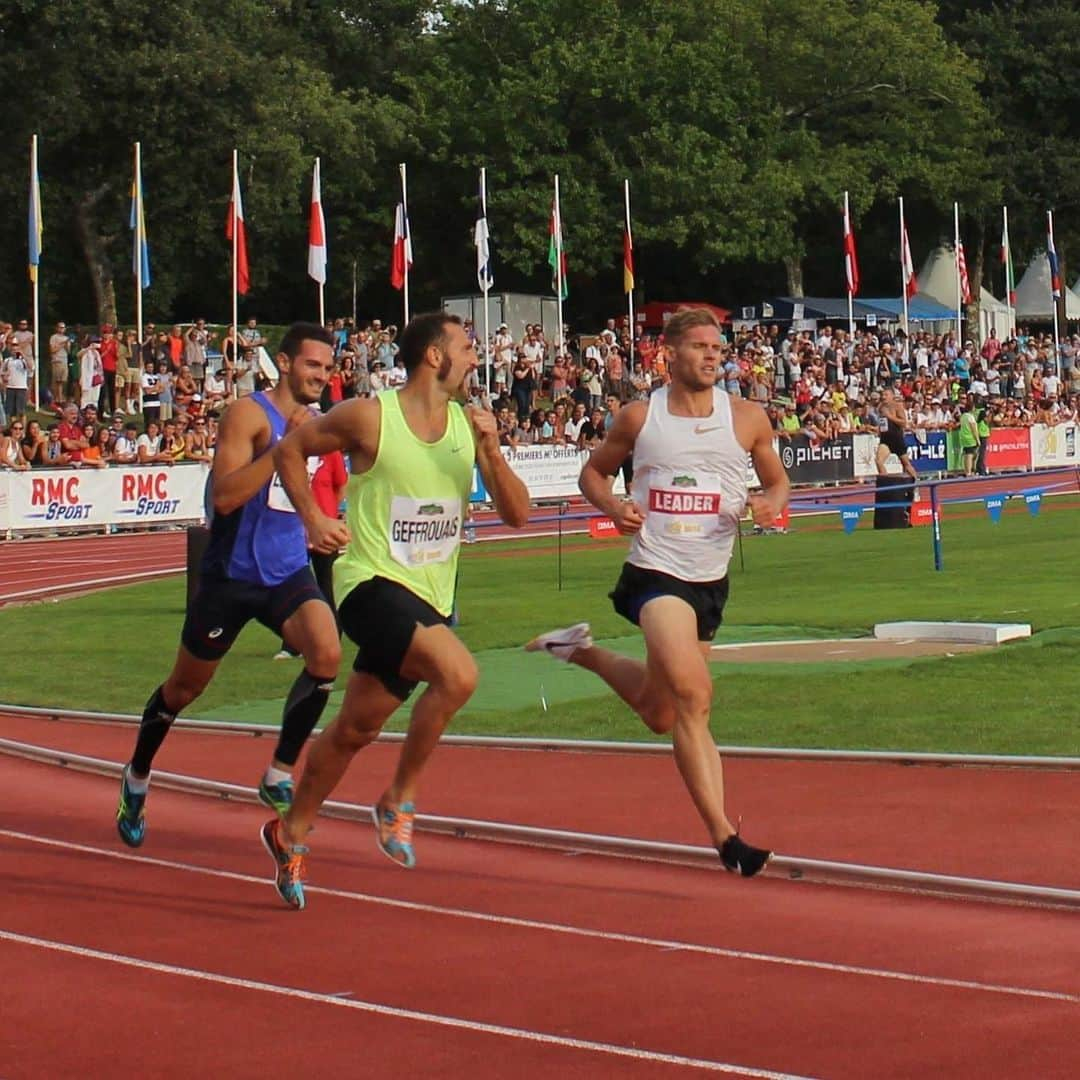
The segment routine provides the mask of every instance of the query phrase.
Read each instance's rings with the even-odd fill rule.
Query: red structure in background
[[[643,324],[648,330],[661,330],[668,319],[679,311],[694,308],[703,308],[712,312],[720,323],[727,324],[731,322],[732,311],[713,304],[701,301],[672,300],[674,301],[656,301],[645,304],[638,313],[638,322]]]

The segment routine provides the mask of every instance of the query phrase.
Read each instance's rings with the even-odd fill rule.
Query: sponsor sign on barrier
[[[909,521],[912,526],[922,526],[931,525],[933,520],[932,504],[928,501],[918,501],[912,504]]]
[[[159,524],[203,518],[203,493],[209,469],[204,463],[172,466],[132,466],[101,469],[57,469],[12,473],[7,476],[6,518],[0,518],[4,531],[15,532],[143,524]]]
[[[620,536],[616,526],[612,519],[606,518],[594,518],[589,520],[589,533],[591,538],[598,539],[607,539]]]
[[[919,474],[945,472],[947,469],[947,446],[946,433],[942,431],[921,431],[917,433],[905,433],[905,442],[908,448],[909,458]],[[895,459],[898,469],[902,469],[898,459]]]
[[[854,463],[855,459],[852,434],[845,434],[829,441],[813,441],[799,432],[781,444],[780,449],[781,461],[792,483],[833,483],[851,479],[854,475]]]
[[[908,456],[919,475],[945,473],[949,467],[947,433],[942,431],[919,431],[905,433],[905,443],[908,448]],[[880,438],[876,435],[862,433],[854,435],[854,476],[858,478],[877,476],[876,456]],[[884,464],[887,475],[899,475],[904,472],[899,457],[891,453]]]
[[[1001,469],[1029,469],[1031,465],[1031,429],[996,428],[991,431],[988,442],[986,456],[986,466],[988,470]]]
[[[1080,465],[1080,455],[1078,451],[1078,425],[1072,423],[1055,425],[1034,425],[1031,429],[1031,464],[1034,469]]]
[[[502,454],[513,471],[526,484],[531,500],[546,500],[572,498],[579,494],[578,482],[581,470],[589,455],[588,451],[580,451],[573,447],[550,445],[539,445],[517,448],[501,447]],[[613,490],[616,494],[625,494],[625,487],[621,474],[616,474]]]

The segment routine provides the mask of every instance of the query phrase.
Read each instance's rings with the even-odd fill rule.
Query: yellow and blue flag
[[[148,246],[144,213],[141,174],[137,172],[133,181],[130,220],[130,227],[133,231],[133,252],[132,271],[142,290],[148,288],[151,282]]]
[[[43,229],[41,207],[39,179],[37,165],[37,148],[35,135],[31,147],[31,160],[28,226],[28,269],[31,282],[37,282],[42,246]]]

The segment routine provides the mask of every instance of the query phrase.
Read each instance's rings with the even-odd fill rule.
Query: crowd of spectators
[[[234,342],[231,327],[218,336],[201,320],[160,330],[150,322],[142,332],[105,325],[90,331],[57,323],[44,345],[49,358],[50,384],[41,388],[42,408],[56,418],[46,424],[26,417],[31,390],[33,335],[26,322],[0,323],[0,467],[21,468],[76,464],[99,468],[110,463],[208,461],[212,457],[220,411],[233,399],[269,385],[273,370],[258,321],[251,317]],[[1057,375],[1052,337],[1023,329],[1003,342],[992,333],[979,349],[951,333],[936,335],[865,328],[851,337],[845,329],[825,326],[813,331],[758,325],[725,334],[722,380],[727,391],[762,404],[781,440],[801,433],[818,442],[850,432],[878,432],[880,392],[888,386],[901,394],[914,430],[958,430],[968,409],[985,425],[1013,427],[1080,419],[1080,334],[1062,341],[1063,375]],[[596,335],[568,335],[563,349],[538,325],[527,325],[517,339],[505,323],[495,327],[485,348],[471,322],[465,327],[476,343],[479,365],[467,389],[471,400],[495,412],[502,444],[512,447],[551,445],[587,449],[599,443],[623,403],[644,397],[667,380],[662,335],[638,329],[632,342],[625,324],[610,320]],[[397,327],[376,318],[361,326],[340,318],[326,325],[335,338],[335,363],[321,406],[403,385],[407,375],[398,358]]]
[[[917,332],[906,341],[902,335],[867,328],[851,338],[846,330],[824,326],[818,331],[781,331],[776,327],[759,327],[737,334],[725,357],[725,385],[729,391],[760,402],[768,411],[780,439],[801,432],[816,440],[828,440],[847,432],[878,432],[881,390],[893,388],[906,404],[910,426],[916,431],[956,430],[967,407],[975,408],[990,426],[1017,427],[1075,421],[1080,415],[1080,334],[1066,339],[1061,347],[1062,373],[1059,377],[1052,336],[1022,330],[1003,342],[992,332],[977,351],[972,340],[958,342],[954,332],[941,335]]]

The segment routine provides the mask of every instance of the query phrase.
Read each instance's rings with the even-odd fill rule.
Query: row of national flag
[[[850,298],[859,294],[860,282],[854,231],[851,222],[848,196],[845,191],[842,221],[843,249],[847,292]],[[912,256],[903,206],[901,198],[899,227],[901,278],[904,296],[908,301],[918,293],[919,286]],[[960,236],[958,204],[954,204],[954,254],[959,300],[966,305],[973,300],[964,247]],[[1000,260],[1004,273],[1004,282],[1008,305],[1013,308],[1016,303],[1016,283],[1008,230],[1008,208],[1003,206],[1003,223],[1000,250]],[[1054,238],[1052,210],[1047,212],[1046,255],[1049,264],[1052,296],[1056,301],[1062,294],[1061,274]]]
[[[151,275],[140,160],[136,143],[136,162],[132,185],[129,225],[133,235],[132,272],[140,290],[150,287]],[[327,231],[321,196],[321,160],[316,159],[312,176],[308,245],[308,275],[321,287],[327,282]],[[239,174],[235,166],[225,228],[226,239],[234,246],[234,291],[245,296],[250,288],[250,271]],[[404,290],[414,262],[402,165],[402,196],[395,208],[390,280],[395,289]],[[28,268],[30,281],[36,284],[44,240],[36,136],[32,142],[28,226]],[[567,264],[557,180],[549,221],[548,263],[552,272],[552,290],[561,301],[568,297]],[[474,233],[478,286],[488,292],[494,283],[485,176],[482,169]],[[847,292],[850,298],[858,295],[861,283],[848,197],[845,191],[843,213],[843,249]],[[903,294],[909,301],[919,290],[901,198],[899,230],[900,265]],[[954,205],[954,253],[959,302],[970,303],[972,295],[964,247],[960,237],[958,206]],[[628,187],[627,183],[623,237],[623,293],[632,295],[635,285],[634,260]],[[1009,238],[1007,208],[1003,208],[1003,221],[1000,256],[1008,305],[1016,305],[1016,284]],[[1046,255],[1050,269],[1051,291],[1055,301],[1062,295],[1060,266],[1055,246],[1052,211],[1047,212]]]

